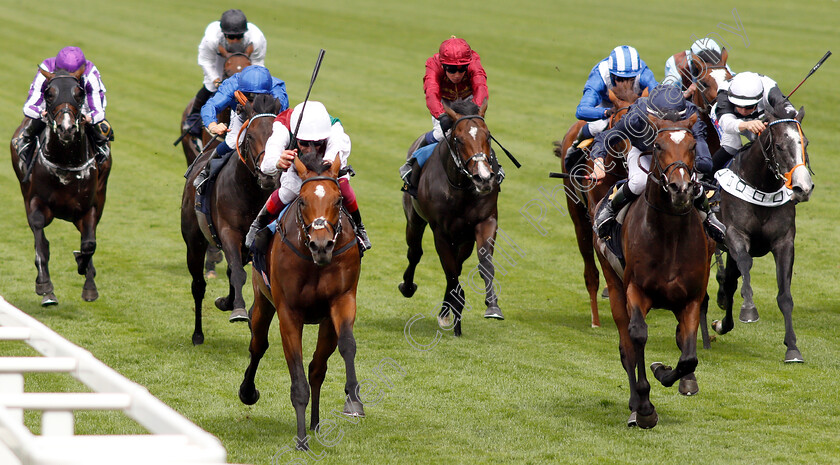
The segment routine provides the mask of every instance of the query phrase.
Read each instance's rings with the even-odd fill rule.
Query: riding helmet
[[[684,119],[687,111],[687,106],[681,90],[677,86],[670,84],[660,84],[651,91],[647,101],[647,112],[658,118],[673,121],[680,121]]]
[[[251,65],[242,70],[239,74],[239,90],[245,93],[254,93],[261,94],[270,93],[273,86],[273,79],[268,69],[262,66],[256,65]]]
[[[439,51],[439,58],[442,65],[467,65],[470,63],[472,56],[472,51],[469,45],[464,39],[452,37],[452,38],[445,40],[441,45]]]
[[[66,70],[71,73],[77,71],[80,67],[86,63],[85,56],[80,48],[72,46],[68,46],[61,49],[58,53],[55,59],[55,67]]]
[[[296,139],[308,141],[317,141],[326,139],[330,136],[331,130],[331,118],[325,107],[321,102],[315,101],[307,101],[303,115],[303,119],[298,128],[298,122],[305,103],[298,104],[294,109],[290,118],[291,130],[298,129]]]
[[[245,15],[240,9],[231,9],[224,12],[221,17],[220,22],[221,30],[223,34],[230,35],[244,34],[247,30],[247,20]]]
[[[637,50],[633,47],[625,45],[621,45],[613,49],[608,58],[609,72],[613,75],[625,78],[638,76],[641,72],[641,61]]]
[[[735,75],[729,83],[728,96],[730,102],[736,106],[741,107],[750,107],[755,105],[761,100],[764,90],[760,74],[752,72],[742,72]]]

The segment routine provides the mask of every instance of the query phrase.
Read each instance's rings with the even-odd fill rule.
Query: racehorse
[[[272,131],[272,127],[279,105],[273,97],[267,94],[258,94],[252,103],[244,100],[244,114],[248,119],[243,123],[240,134],[244,133],[244,139],[237,149],[238,157],[232,155],[218,174],[212,189],[208,189],[205,197],[212,220],[213,231],[205,214],[196,211],[194,180],[211,154],[206,153],[197,159],[188,175],[182,197],[181,214],[181,225],[182,235],[187,247],[187,265],[192,278],[191,288],[195,304],[195,327],[192,339],[194,344],[202,344],[204,339],[201,324],[201,312],[206,283],[203,273],[203,260],[209,243],[220,242],[228,263],[227,274],[230,284],[228,296],[216,298],[215,305],[222,311],[233,311],[229,321],[247,321],[248,317],[242,292],[246,277],[243,258],[248,258],[248,251],[244,246],[244,238],[259,210],[275,187],[273,178],[263,175],[258,168],[265,151],[265,144]]]
[[[251,64],[250,56],[254,48],[252,44],[246,47],[240,42],[230,42],[228,48],[219,45],[218,52],[225,60],[223,70],[223,81]],[[206,131],[201,131],[202,136],[200,141],[187,131],[182,140],[182,146],[188,166],[192,164],[195,159],[203,152],[210,152],[218,145],[219,140],[213,137]],[[208,248],[204,266],[207,277],[215,278],[215,264],[222,260],[222,253],[212,242]],[[182,115],[181,124],[182,129],[193,106],[195,98],[189,101]],[[219,122],[228,124],[230,120],[230,110],[226,109],[218,115]],[[199,121],[194,124],[201,124]]]
[[[578,248],[584,262],[584,279],[589,296],[591,311],[591,327],[600,327],[598,304],[599,273],[593,250],[593,232],[591,219],[595,216],[594,206],[604,197],[615,182],[628,176],[624,160],[614,154],[625,153],[630,147],[614,146],[605,157],[606,175],[603,182],[594,185],[576,177],[564,178],[564,184],[569,215],[574,225]],[[632,87],[633,81],[620,81],[608,94],[615,111],[610,117],[609,127],[613,126],[622,117],[626,114],[630,106],[640,97]],[[576,121],[561,141],[554,141],[554,154],[563,161],[568,150],[586,121]],[[571,174],[589,175],[593,170],[593,162],[586,157],[586,162]],[[566,164],[562,162],[562,172],[567,173]],[[642,94],[645,98],[649,94],[646,88]]]
[[[602,252],[603,242],[598,238],[599,257],[608,287],[612,315],[619,331],[621,360],[629,378],[630,392],[628,426],[654,427],[659,419],[649,397],[650,385],[646,376],[644,352],[648,335],[645,318],[651,307],[670,309],[678,320],[676,342],[682,352],[675,370],[658,362],[651,365],[654,376],[667,388],[680,379],[680,392],[689,396],[697,392],[697,383],[693,374],[697,364],[696,346],[701,304],[705,301],[713,248],[704,231],[701,218],[693,205],[696,182],[693,177],[694,163],[694,139],[690,130],[698,116],[693,115],[687,120],[675,122],[653,118],[652,123],[656,131],[650,171],[643,196],[630,206],[621,227],[622,243],[626,264],[622,270],[613,268]]]
[[[83,68],[71,74],[58,68],[55,73],[39,70],[48,79],[44,93],[47,125],[44,137],[33,155],[34,159],[29,178],[25,180],[27,168],[11,144],[12,163],[19,181],[29,225],[34,235],[36,254],[35,263],[38,273],[36,280],[36,293],[43,296],[41,306],[54,305],[58,303],[50,277],[48,265],[50,252],[44,229],[56,218],[72,222],[81,233],[80,251],[74,252],[78,274],[86,276],[81,297],[86,301],[94,301],[99,297],[94,278],[96,273],[92,260],[96,247],[96,228],[102,215],[106,197],[107,182],[111,166],[111,156],[99,165],[95,160],[94,148],[86,133],[86,124],[82,109],[86,95],[80,81]],[[22,127],[18,127],[13,137],[17,137]]]
[[[712,155],[720,148],[720,140],[715,125],[712,121],[710,115],[713,106],[716,102],[718,90],[726,81],[731,79],[732,75],[726,67],[726,62],[728,58],[728,52],[724,49],[718,62],[713,64],[706,63],[697,55],[692,56],[693,63],[690,76],[682,76],[684,86],[688,87],[688,99],[698,108],[701,120],[705,123],[707,129],[706,134],[706,143]]]
[[[814,187],[810,174],[807,150],[808,141],[802,130],[801,123],[804,117],[804,106],[794,115],[776,116],[770,108],[766,111],[768,126],[752,144],[737,155],[729,168],[735,177],[717,176],[722,185],[721,210],[720,219],[727,225],[726,244],[728,251],[724,272],[718,274],[719,288],[717,299],[718,305],[727,312],[724,319],[713,323],[713,328],[721,335],[733,329],[732,306],[738,277],[743,276],[741,294],[743,301],[740,312],[740,320],[745,323],[757,321],[759,317],[753,298],[750,276],[753,257],[761,257],[772,251],[775,260],[778,291],[777,301],[785,322],[785,362],[802,362],[803,358],[797,347],[792,321],[793,302],[790,289],[794,259],[795,219],[795,204],[808,201]],[[729,192],[747,191],[749,199]]]
[[[327,361],[337,346],[345,364],[346,374],[344,416],[365,417],[355,370],[356,343],[353,334],[356,311],[356,293],[360,272],[360,253],[349,216],[342,208],[342,200],[337,178],[340,174],[340,159],[337,155],[332,165],[295,158],[295,168],[302,181],[299,197],[286,210],[277,223],[277,231],[268,249],[265,274],[251,273],[255,297],[251,323],[250,361],[239,390],[240,400],[249,406],[257,402],[260,396],[254,382],[259,363],[268,347],[268,332],[275,310],[278,316],[283,348],[291,379],[291,401],[296,412],[298,449],[308,449],[305,427],[305,411],[309,400],[311,387],[312,404],[310,428],[314,430],[319,424],[320,393],[327,369]],[[317,344],[309,369],[309,384],[304,373],[302,349],[302,330],[304,324],[320,324]],[[262,276],[267,276],[270,289]]]
[[[407,223],[406,227],[407,257],[409,262],[398,290],[406,297],[412,297],[417,288],[414,278],[415,269],[422,255],[422,238],[427,224],[431,227],[437,252],[446,277],[446,288],[442,307],[438,317],[442,327],[451,327],[454,314],[454,335],[461,336],[461,313],[465,303],[464,291],[459,282],[463,264],[476,245],[479,256],[479,271],[485,283],[485,318],[503,319],[493,284],[495,269],[493,258],[497,227],[497,201],[499,190],[498,164],[490,146],[490,132],[483,118],[487,105],[486,100],[481,108],[469,101],[457,101],[444,109],[454,122],[450,134],[437,146],[424,166],[415,199],[406,192],[403,197],[403,205]],[[407,157],[411,157],[421,141],[422,136],[411,145]]]

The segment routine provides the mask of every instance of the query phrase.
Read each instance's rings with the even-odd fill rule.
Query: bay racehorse
[[[218,52],[225,59],[222,80],[229,78],[251,64],[250,56],[253,51],[253,45],[244,46],[241,42],[230,42],[228,48],[219,45]],[[212,137],[207,131],[201,130],[201,138],[196,138],[188,130],[183,135],[182,146],[188,166],[203,152],[210,152],[219,144],[219,139]],[[208,248],[205,263],[205,271],[208,278],[216,278],[215,265],[223,259],[221,251],[212,242]],[[195,98],[192,98],[188,103],[182,115],[180,128],[183,128],[188,116],[191,112]],[[218,116],[219,123],[229,124],[230,118],[230,110],[226,108]],[[193,123],[201,127],[201,121]]]
[[[205,201],[212,220],[212,230],[205,214],[196,210],[194,179],[206,163],[211,154],[207,152],[197,159],[188,173],[182,198],[181,213],[181,232],[187,247],[187,265],[192,278],[191,288],[195,306],[195,326],[192,338],[194,344],[202,344],[204,339],[201,322],[202,306],[206,285],[203,269],[204,257],[209,243],[220,242],[228,265],[229,292],[227,296],[217,298],[214,305],[221,310],[233,312],[229,321],[248,321],[242,290],[247,275],[243,268],[249,251],[244,247],[244,239],[252,222],[275,186],[275,179],[262,174],[258,168],[265,151],[265,144],[272,131],[273,122],[280,104],[269,94],[257,94],[252,104],[244,99],[244,114],[247,119],[242,126],[240,138],[244,132],[244,138],[237,149],[237,156],[231,156],[221,169],[211,189],[207,189]]]
[[[707,129],[706,134],[706,142],[711,154],[717,152],[720,147],[720,141],[716,127],[710,116],[712,108],[716,101],[718,89],[728,80],[733,78],[726,65],[728,53],[725,47],[718,62],[713,64],[704,62],[698,55],[692,55],[693,64],[690,75],[682,77],[684,86],[688,87],[688,98],[698,109],[701,119],[705,124]]]
[[[406,228],[407,256],[409,262],[398,290],[406,297],[412,297],[417,288],[414,277],[416,267],[422,255],[422,238],[427,224],[431,227],[437,252],[446,277],[446,288],[442,307],[439,316],[441,327],[454,327],[455,336],[461,336],[461,313],[466,301],[459,279],[463,264],[476,246],[479,256],[479,271],[485,283],[485,318],[503,319],[493,284],[495,270],[493,255],[497,229],[497,201],[499,190],[498,164],[490,146],[490,132],[483,118],[488,102],[480,108],[470,101],[458,101],[444,109],[454,122],[450,133],[436,147],[424,166],[418,185],[416,200],[406,192],[403,197],[403,207],[407,222]],[[408,152],[410,158],[423,137],[414,141]]]
[[[659,419],[649,397],[650,385],[647,379],[644,355],[648,333],[645,318],[651,308],[671,309],[677,320],[676,341],[681,353],[675,370],[658,362],[651,365],[654,376],[667,388],[680,379],[680,392],[689,395],[697,392],[697,383],[693,374],[698,362],[696,349],[701,305],[705,299],[713,247],[705,234],[700,216],[692,204],[697,187],[694,175],[694,139],[690,130],[698,116],[693,115],[687,120],[675,122],[653,118],[652,123],[656,131],[650,170],[644,194],[630,206],[621,227],[622,243],[626,264],[623,269],[614,269],[602,253],[604,243],[598,238],[599,257],[608,285],[612,314],[619,332],[621,360],[629,380],[630,392],[628,426],[654,427]]]
[[[240,400],[249,406],[257,402],[260,395],[254,384],[258,364],[268,348],[268,332],[275,311],[278,317],[284,353],[291,379],[291,400],[296,413],[298,450],[308,449],[305,425],[305,413],[311,392],[312,404],[310,428],[315,430],[320,422],[320,393],[327,369],[327,361],[337,346],[345,364],[346,374],[344,416],[365,417],[364,408],[360,399],[355,367],[356,344],[353,333],[356,311],[356,293],[360,272],[360,253],[349,215],[342,209],[342,199],[337,179],[340,174],[340,159],[337,155],[332,165],[324,165],[322,160],[304,162],[295,157],[294,167],[302,180],[299,197],[288,207],[277,223],[277,230],[267,251],[266,268],[263,275],[254,270],[252,277],[255,298],[251,322],[250,362],[239,390]],[[319,324],[319,331],[316,348],[309,367],[308,384],[304,370],[302,348],[303,324]]]
[[[96,273],[92,260],[96,247],[96,228],[102,215],[106,198],[107,182],[111,166],[111,156],[99,165],[95,160],[94,148],[86,133],[87,127],[82,110],[86,94],[79,80],[84,69],[71,73],[59,69],[54,73],[39,71],[48,79],[44,93],[47,124],[44,137],[36,149],[30,175],[26,176],[27,167],[17,154],[12,144],[11,151],[12,164],[19,181],[29,225],[34,235],[36,252],[35,263],[38,272],[36,280],[36,294],[44,296],[41,304],[45,306],[57,304],[48,268],[50,252],[44,229],[56,218],[73,223],[81,234],[80,251],[74,252],[78,274],[86,276],[81,297],[87,302],[98,299],[98,292],[94,279]],[[22,130],[19,126],[13,138]]]
[[[573,222],[578,248],[584,262],[584,278],[589,297],[591,313],[591,327],[600,327],[598,308],[599,273],[593,248],[593,232],[591,219],[595,213],[594,206],[604,197],[615,182],[627,177],[627,170],[623,158],[616,157],[615,154],[623,153],[630,147],[612,147],[605,158],[606,175],[603,181],[597,184],[589,182],[581,177],[572,177],[564,179],[564,187],[569,215]],[[618,82],[615,88],[607,92],[615,110],[610,117],[609,129],[628,112],[630,106],[640,97],[633,88],[633,80]],[[584,121],[576,121],[561,141],[554,141],[554,155],[561,159],[562,172],[567,173],[565,156],[583,126],[588,123]],[[587,156],[585,161],[570,173],[585,176],[593,173],[593,162]],[[641,96],[647,96],[647,88]]]
[[[804,117],[804,106],[795,114],[776,116],[770,108],[766,111],[768,126],[749,147],[745,147],[735,158],[728,170],[719,170],[717,177],[722,186],[720,219],[727,225],[726,244],[728,251],[724,272],[719,274],[718,305],[727,312],[722,321],[714,321],[713,328],[720,334],[725,334],[735,326],[732,316],[733,297],[739,276],[743,277],[741,292],[743,300],[739,316],[742,322],[755,322],[759,317],[753,298],[750,274],[753,258],[772,253],[775,261],[778,292],[776,300],[785,322],[785,362],[800,362],[804,360],[797,346],[792,320],[793,302],[790,287],[793,272],[796,204],[809,200],[814,187],[810,174],[807,150],[808,141],[802,130],[801,123]]]

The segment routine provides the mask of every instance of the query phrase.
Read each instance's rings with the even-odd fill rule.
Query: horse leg
[[[250,322],[251,326],[251,338],[249,346],[250,360],[238,393],[241,402],[247,405],[253,405],[259,400],[260,394],[255,387],[255,376],[259,363],[269,346],[268,334],[275,310],[270,301],[255,287],[255,298]]]
[[[403,296],[409,298],[413,296],[416,291],[417,286],[414,280],[415,269],[423,254],[422,244],[422,240],[426,227],[427,223],[414,209],[410,199],[404,199],[404,207],[406,218],[406,242],[408,246],[407,256],[408,260],[408,265],[403,276],[403,282],[398,287]]]
[[[655,377],[666,387],[671,387],[679,378],[680,382],[679,389],[681,394],[688,395],[695,395],[699,390],[694,374],[698,361],[696,351],[697,331],[699,324],[699,315],[702,302],[696,300],[691,302],[682,310],[675,312],[678,322],[676,330],[676,342],[681,354],[676,369],[658,362],[651,364],[651,369]]]
[[[641,292],[634,284],[630,283],[627,290],[627,312],[631,315],[627,329],[635,357],[635,366],[637,373],[635,389],[638,396],[638,408],[634,412],[636,416],[636,425],[645,429],[654,427],[658,421],[658,416],[653,405],[649,400],[650,385],[647,379],[644,353],[648,335],[648,328],[645,318],[651,304],[650,299]]]
[[[805,362],[796,344],[796,336],[793,327],[792,319],[793,303],[792,295],[790,289],[794,259],[794,245],[793,238],[789,241],[785,241],[779,246],[773,249],[773,253],[776,266],[776,273],[778,290],[777,299],[777,303],[783,315],[785,326],[785,332],[784,343],[787,348],[785,359],[785,363],[798,363]]]
[[[725,334],[734,328],[734,320],[732,314],[732,309],[734,302],[734,294],[737,289],[737,282],[740,275],[740,271],[735,261],[734,255],[731,251],[727,253],[726,264],[722,281],[719,281],[718,304],[725,312],[723,320],[717,320],[713,322],[712,327],[719,334]]]
[[[735,253],[735,261],[742,276],[741,294],[743,301],[740,312],[739,319],[742,323],[750,323],[758,321],[759,317],[753,298],[753,291],[751,285],[750,271],[753,263],[753,257],[750,256],[748,250],[744,250],[743,253]]]
[[[244,239],[237,233],[222,236],[223,249],[228,262],[229,295],[226,300],[227,305],[226,308],[232,308],[232,313],[229,319],[230,322],[243,321],[248,321],[248,314],[246,309],[242,291],[244,285],[247,278],[247,274],[243,268],[242,259],[242,246]]]
[[[233,268],[229,261],[226,272],[229,285],[229,292],[227,295],[216,298],[214,302],[215,306],[220,310],[225,311],[233,311],[233,304],[232,300],[235,293],[233,285],[231,276]]]
[[[98,293],[94,279],[96,272],[92,261],[92,257],[95,252],[96,246],[96,239],[95,235],[97,222],[97,217],[96,208],[91,208],[83,217],[74,223],[77,229],[81,234],[80,252],[73,252],[77,262],[78,269],[78,273],[85,276],[85,282],[83,287],[82,296],[83,300],[90,302],[98,299]]]
[[[53,220],[53,214],[50,208],[41,202],[39,198],[33,197],[27,205],[27,219],[30,227],[33,233],[36,253],[35,264],[37,272],[36,283],[36,294],[44,296],[41,305],[44,306],[56,305],[58,303],[51,280],[48,266],[50,255],[49,242],[45,236],[44,229]]]
[[[194,331],[192,337],[192,344],[197,345],[203,344],[204,336],[202,328],[202,304],[206,289],[206,284],[201,263],[207,246],[207,242],[196,227],[196,232],[190,239],[186,241],[187,249],[187,266],[192,279],[191,282],[191,291],[194,301]]]
[[[498,297],[494,288],[495,266],[493,258],[497,227],[497,223],[496,218],[492,217],[477,225],[476,230],[476,240],[479,263],[478,267],[485,284],[485,305],[488,307],[483,317],[488,318],[503,320],[504,317],[498,303]],[[462,264],[468,256],[461,260]],[[470,252],[472,247],[470,244]]]
[[[574,202],[568,196],[571,189],[568,185],[566,189],[570,215],[573,221],[578,248],[584,264],[584,278],[587,291],[589,295],[591,314],[591,328],[600,327],[600,321],[598,311],[598,291],[600,283],[600,275],[595,262],[592,225],[588,218],[586,210],[581,204]],[[609,294],[605,288],[605,296]]]
[[[702,335],[703,349],[710,349],[711,347],[710,343],[711,341],[709,334],[707,321],[707,317],[709,297],[708,293],[706,293],[700,307],[700,326]]]
[[[224,257],[220,249],[213,244],[210,244],[207,249],[205,262],[204,266],[205,272],[205,276],[209,279],[213,279],[217,277],[215,269],[215,265],[221,262]]]
[[[309,365],[309,381],[311,392],[311,400],[312,406],[311,415],[310,430],[314,430],[318,427],[320,420],[320,393],[327,369],[327,362],[329,358],[335,350],[338,342],[338,338],[333,323],[326,320],[320,323],[317,345],[312,360]]]
[[[461,273],[463,261],[457,256],[453,246],[450,245],[449,240],[441,234],[434,234],[436,248],[446,279],[446,288],[441,309],[438,320],[441,327],[446,328],[450,326],[448,316],[454,319],[454,329],[453,334],[456,336],[461,336],[461,312],[464,302],[464,294],[459,282],[459,277]],[[471,242],[469,251],[471,252],[472,248]]]
[[[308,450],[305,422],[305,412],[310,396],[310,390],[304,369],[302,355],[302,336],[303,320],[289,308],[284,301],[275,299],[284,352],[291,379],[290,398],[296,414],[297,434],[297,450]],[[253,370],[257,370],[255,364]],[[256,336],[251,339],[252,343]]]
[[[353,333],[356,311],[355,291],[334,300],[331,305],[331,318],[337,338],[339,352],[345,363],[346,378],[345,391],[346,397],[343,414],[352,417],[365,417],[363,405],[359,395],[359,387],[355,367],[356,343]]]

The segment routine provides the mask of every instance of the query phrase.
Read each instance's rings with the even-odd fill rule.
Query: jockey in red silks
[[[299,194],[302,182],[295,169],[289,169],[297,155],[317,154],[324,162],[329,163],[339,156],[342,168],[346,167],[351,149],[351,142],[339,119],[331,116],[321,102],[308,101],[299,125],[303,103],[281,113],[275,118],[272,133],[266,143],[264,156],[260,166],[260,172],[269,176],[275,175],[279,169],[287,170],[280,175],[280,188],[272,193],[254,221],[246,237],[245,245],[250,249],[256,243],[256,249],[264,251],[271,235],[266,232],[257,237],[257,233],[265,229]],[[337,179],[340,189],[344,206],[351,217],[356,234],[364,250],[370,249],[371,245],[362,220],[354,191],[349,182],[350,174],[345,174]],[[290,147],[292,132],[296,128],[298,128],[294,147]]]
[[[107,143],[114,138],[111,127],[105,117],[105,109],[107,102],[105,95],[106,90],[98,70],[92,62],[86,59],[81,49],[77,47],[69,46],[61,49],[55,57],[47,58],[41,63],[30,87],[29,94],[23,108],[25,119],[20,135],[12,141],[19,156],[28,164],[35,149],[35,141],[46,126],[45,117],[46,104],[43,93],[46,88],[48,79],[42,72],[53,73],[60,69],[73,73],[83,70],[79,82],[84,91],[85,95],[82,111],[86,123],[90,124],[94,130],[90,132],[97,149],[97,161],[101,164],[111,154]]]
[[[427,106],[433,118],[433,130],[428,132],[418,148],[441,141],[453,122],[444,110],[444,104],[449,105],[455,100],[472,99],[479,107],[485,103],[489,96],[486,80],[486,73],[481,64],[479,54],[473,50],[465,40],[454,36],[440,44],[439,52],[427,59],[424,80],[424,88]],[[422,167],[431,151],[427,151],[426,157],[413,157],[400,168],[400,176],[407,184],[414,166]]]

